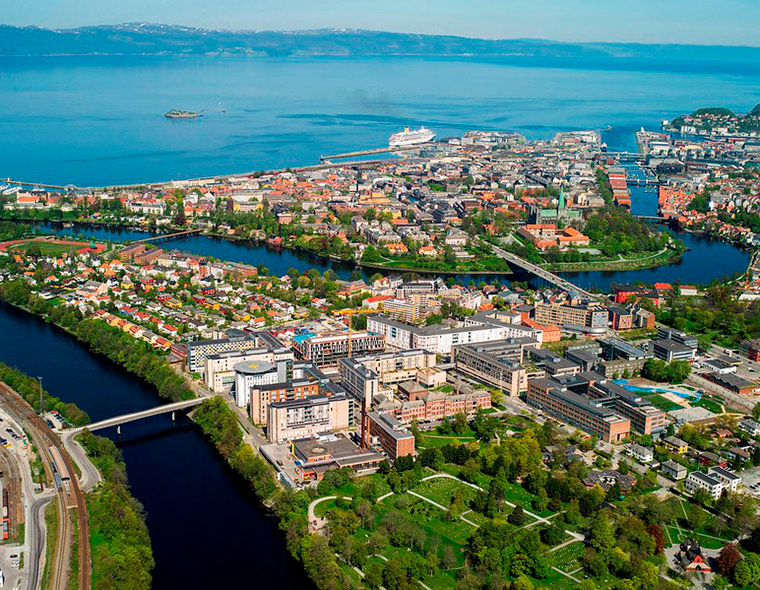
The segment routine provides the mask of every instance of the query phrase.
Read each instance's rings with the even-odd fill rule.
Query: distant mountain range
[[[634,58],[638,59],[751,61],[760,59],[760,47],[746,47],[686,45],[657,45],[614,43],[568,43],[529,39],[491,40],[439,35],[423,35],[360,30],[330,29],[285,32],[271,31],[226,31],[142,23],[129,23],[55,30],[38,27],[19,27],[0,25],[0,55],[11,56],[70,55],[244,55],[279,57],[324,56],[420,55],[425,56],[510,56],[566,58]]]

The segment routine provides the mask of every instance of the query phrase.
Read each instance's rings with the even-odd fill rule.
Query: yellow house
[[[669,436],[663,439],[664,446],[671,452],[681,455],[685,454],[688,450],[688,444],[680,438],[673,436]]]

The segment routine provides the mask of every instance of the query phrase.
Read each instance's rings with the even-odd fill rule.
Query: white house
[[[654,458],[652,450],[639,444],[633,443],[628,446],[627,451],[628,455],[632,457],[638,461],[645,464],[652,462]]]
[[[713,466],[708,471],[708,475],[709,475],[718,480],[723,484],[723,488],[732,492],[736,492],[741,484],[742,478],[729,470],[719,466]]]
[[[690,473],[685,481],[685,487],[688,493],[694,494],[701,489],[705,490],[714,499],[718,499],[724,488],[722,481],[721,481],[715,477],[696,471]]]

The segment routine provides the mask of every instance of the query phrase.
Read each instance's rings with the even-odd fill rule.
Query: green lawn
[[[688,530],[682,527],[681,529],[673,525],[667,525],[665,528],[667,532],[667,536],[671,544],[678,544],[689,538],[693,538],[697,540],[703,548],[710,549],[720,549],[725,545],[732,541],[729,539],[721,538],[714,534],[708,533],[697,532],[693,530]]]
[[[644,396],[654,406],[659,409],[666,412],[682,409],[684,407],[668,399],[659,394],[652,394]]]
[[[466,504],[477,495],[477,491],[471,487],[450,478],[435,478],[423,482],[416,486],[413,491],[422,495],[447,508],[451,505],[455,492],[460,489],[464,495],[464,499]]]
[[[70,244],[63,244],[54,242],[50,242],[42,240],[35,240],[31,241],[25,242],[10,247],[8,251],[21,251],[25,252],[34,246],[39,247],[40,251],[43,255],[56,255],[68,252],[73,252],[88,246],[88,243],[83,243],[74,245]]]
[[[463,550],[464,546],[475,529],[464,521],[448,522],[444,520],[445,514],[438,509],[420,499],[407,495],[407,498],[411,500],[407,508],[402,511],[395,508],[389,503],[378,503],[381,521],[384,514],[394,511],[398,511],[408,516],[410,520],[424,529],[428,536],[428,546],[437,545],[440,549],[444,545],[451,545],[455,552],[459,565],[463,565],[464,559]],[[383,554],[391,559],[394,551],[406,551],[406,547],[401,549],[390,547]]]
[[[692,402],[689,404],[693,407],[701,407],[715,414],[720,414],[723,412],[723,408],[721,404],[710,397],[703,396],[698,402]]]
[[[585,552],[586,546],[581,540],[577,542],[570,544],[549,554],[552,564],[563,571],[568,572],[574,571],[581,566],[580,559]]]
[[[439,447],[456,442],[465,443],[474,442],[476,439],[472,436],[442,435],[437,435],[421,434],[420,437],[419,447],[424,448],[432,448]]]

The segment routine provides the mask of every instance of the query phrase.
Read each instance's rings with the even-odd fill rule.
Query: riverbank
[[[84,449],[88,457],[95,465],[103,478],[103,485],[87,494],[87,506],[91,531],[92,577],[93,587],[99,590],[140,590],[151,587],[151,572],[155,565],[150,537],[147,528],[144,509],[141,503],[130,494],[126,469],[122,454],[111,440],[85,431],[76,440]]]
[[[135,499],[129,499],[127,493],[125,467],[118,451],[112,441],[86,433],[81,437],[82,445],[101,471],[105,484],[88,503],[94,513],[93,537],[96,546],[104,545],[93,552],[93,561],[101,558],[108,580],[115,579],[119,582],[113,585],[98,584],[97,588],[130,589],[136,590],[148,587],[145,569],[133,568],[130,576],[116,576],[118,564],[113,562],[114,550],[117,555],[123,552],[131,556],[135,554],[122,539],[114,535],[115,525],[111,520],[111,514],[119,504],[126,503],[125,514],[119,517],[126,519],[125,526],[129,529],[134,529],[142,562],[153,564],[152,552],[148,560],[149,538],[146,545],[146,536],[140,532],[142,528],[137,521],[144,515],[141,504]],[[286,494],[277,483],[272,467],[243,440],[237,416],[220,397],[213,397],[199,407],[193,418],[209,441],[213,443],[227,465],[243,479],[253,491],[258,502],[280,521],[280,528],[284,530],[282,515],[289,514],[288,502],[282,503]],[[40,318],[90,346],[92,352],[101,352],[89,339],[81,338],[79,332],[55,323],[47,316],[34,310],[34,306],[13,304],[14,308]],[[136,374],[149,383],[146,375],[141,375],[129,367],[128,359],[113,358],[112,354],[105,354],[111,361]],[[300,560],[301,554],[288,544],[291,555]],[[167,366],[168,370],[187,385],[184,377],[180,377]],[[93,566],[94,581],[98,578]],[[94,320],[79,321],[79,327],[85,322]],[[0,287],[0,298],[5,293]]]
[[[145,507],[145,513],[156,565],[152,573],[154,590],[172,590],[176,588],[235,588],[254,568],[263,584],[282,584],[294,588],[312,587],[303,570],[287,550],[285,537],[278,529],[278,521],[250,491],[250,485],[229,466],[197,426],[181,413],[173,422],[167,414],[128,424],[118,438],[114,428],[101,433],[116,443],[128,468],[130,491]],[[86,409],[93,421],[152,408],[158,403],[155,387],[107,358],[92,353],[86,344],[36,315],[9,305],[0,305],[0,332],[15,337],[0,339],[0,358],[28,374],[42,376],[45,387],[58,397]],[[212,533],[226,542],[225,551],[209,551],[207,543],[199,543],[199,526],[213,523]],[[198,567],[188,567],[187,563],[202,564]]]
[[[625,258],[621,255],[615,260],[593,262],[551,263],[546,263],[539,265],[545,269],[554,272],[569,272],[620,271],[646,270],[677,263],[682,259],[684,251],[676,249],[665,249],[655,253],[636,258]]]

